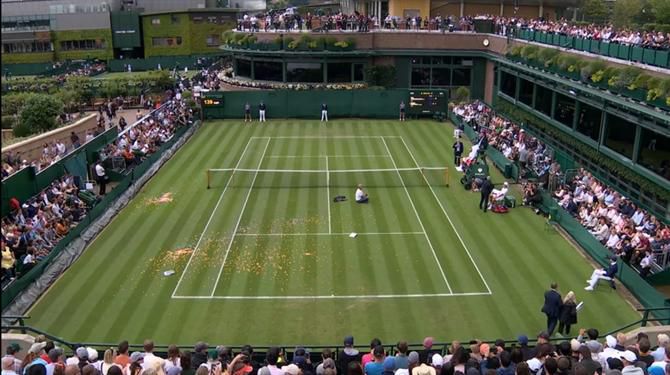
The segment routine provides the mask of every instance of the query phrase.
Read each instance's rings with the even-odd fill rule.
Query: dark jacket
[[[575,303],[569,302],[570,303],[563,304],[560,310],[560,314],[559,321],[564,324],[571,325],[577,323],[577,312]]]
[[[480,190],[483,195],[487,195],[491,193],[493,189],[493,185],[490,181],[489,179],[485,179],[484,182],[483,182]]]
[[[541,311],[551,318],[558,318],[560,313],[560,309],[562,304],[561,297],[559,293],[555,290],[551,289],[549,291],[545,292],[544,297],[544,304]]]
[[[349,371],[347,370],[350,362],[360,362],[362,357],[360,353],[356,349],[350,348],[346,348],[339,352],[337,366],[338,364],[338,373],[345,374]]]
[[[206,363],[207,363],[208,359],[207,358],[207,354],[204,350],[200,352],[194,352],[192,355],[192,368],[197,370],[199,368],[201,364]]]

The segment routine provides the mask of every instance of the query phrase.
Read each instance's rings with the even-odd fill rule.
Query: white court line
[[[251,183],[241,211],[229,243],[222,263],[217,276],[212,290],[210,296],[213,296],[220,279],[225,264],[236,234],[237,233],[247,204],[252,191],[253,191],[253,186],[258,176],[258,172],[256,172]],[[265,154],[272,139],[271,137],[268,137],[268,140],[264,149],[257,167],[257,169],[261,167]]]
[[[460,234],[455,227],[453,222],[441,202],[438,198],[432,186],[428,182],[424,175],[423,177],[429,187],[431,191],[433,196],[437,202],[445,216],[448,220],[453,230],[456,234],[459,240],[466,252],[468,256],[486,287],[489,294],[492,294],[491,290],[489,286],[478,267],[465,243]],[[419,165],[416,159],[402,136],[400,138],[415,164],[418,168]]]
[[[424,235],[430,247],[436,262],[438,266],[442,276],[451,294],[453,291],[447,279],[444,271],[440,263],[433,246],[427,234],[424,226],[422,222],[407,188],[402,177],[402,176],[398,170],[397,165],[384,138],[380,137],[391,159],[391,160],[406,193],[411,205],[418,220]]]
[[[422,294],[389,294],[367,295],[326,295],[304,296],[300,295],[278,296],[271,296],[267,295],[257,296],[173,296],[172,299],[178,299],[209,300],[213,299],[230,300],[304,300],[337,299],[380,299],[403,298],[419,298],[442,297],[455,297],[478,296],[487,296],[491,294],[484,292],[474,292],[472,293],[444,293]]]
[[[174,297],[176,292],[178,289],[188,268],[189,267],[210,224],[221,202],[223,197],[225,194],[234,175],[234,170],[228,180],[214,208],[211,213],[209,218],[195,246],[193,251],[190,256],[184,269],[172,293],[172,297]],[[238,168],[245,155],[253,137],[248,140],[248,141],[241,155],[236,164],[236,168]]]
[[[270,155],[265,158],[366,158],[364,157],[371,158],[388,158],[388,155]]]
[[[349,237],[350,233],[324,233],[326,232],[321,233],[317,232],[318,233],[237,233],[236,236],[345,236],[345,235]],[[423,235],[425,232],[368,232],[366,233],[356,233],[360,236],[367,235]]]
[[[328,232],[332,234],[332,226],[331,207],[331,203],[330,196],[331,198],[330,189],[330,176],[329,167],[328,156],[325,157],[326,165],[326,173],[327,179],[326,183],[327,189],[327,196],[328,218]]]
[[[377,135],[375,136],[276,136],[270,137],[273,139],[356,139],[377,138],[381,136]],[[391,138],[399,138],[402,136],[392,135],[386,135],[382,137]],[[267,137],[256,137],[252,136],[251,138],[269,138]]]

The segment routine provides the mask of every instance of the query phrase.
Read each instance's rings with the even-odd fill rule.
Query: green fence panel
[[[584,48],[584,39],[579,37],[576,37],[574,41],[574,48],[578,50],[583,50]]]
[[[262,100],[267,107],[266,114],[267,118],[303,118],[320,119],[320,110],[322,102],[328,104],[329,118],[346,117],[365,117],[392,118],[397,115],[397,104],[388,104],[403,101],[408,104],[409,91],[399,89],[397,90],[319,90],[305,91],[283,90],[235,91],[223,93],[222,106],[214,108],[205,107],[204,112],[205,118],[224,118],[243,119],[245,103],[249,103],[252,108],[251,114],[253,119],[258,119],[258,105]],[[445,107],[438,110],[441,112],[447,112],[445,100]]]
[[[670,52],[666,51],[658,50],[656,52],[654,64],[655,65],[657,66],[670,68]]]
[[[2,198],[2,217],[6,216],[9,211],[9,199],[16,197],[21,203],[33,196],[36,195],[37,191],[35,187],[35,179],[34,168],[24,168],[2,181],[2,190],[1,194]]]
[[[591,40],[591,47],[590,52],[596,54],[600,54],[601,51],[600,44],[601,46],[601,42],[596,40]]]
[[[608,43],[609,47],[608,56],[610,56],[616,58],[619,56],[619,51],[620,45],[616,43]]]
[[[635,47],[631,47],[631,60],[638,61],[642,61],[643,59],[644,49],[640,47],[634,46]]]
[[[643,63],[653,65],[655,62],[655,58],[656,50],[649,48],[644,48],[642,61]]]
[[[631,49],[632,48],[628,45],[619,45],[617,57],[621,59],[630,59]]]
[[[606,42],[600,42],[600,50],[598,53],[604,56],[609,56],[609,52],[610,44],[612,43]]]
[[[118,137],[118,127],[112,127],[94,138],[89,142],[83,145],[86,158],[89,164],[94,164],[97,160],[97,155],[100,150],[113,141]]]
[[[64,160],[60,160],[39,172],[36,176],[36,187],[37,191],[41,191],[43,189],[47,187],[55,180],[59,178],[65,174]]]
[[[42,75],[47,73],[52,70],[54,64],[50,63],[24,63],[20,64],[2,64],[2,75],[8,73],[15,77],[17,76],[32,75]]]

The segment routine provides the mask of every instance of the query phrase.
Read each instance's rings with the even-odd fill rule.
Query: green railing
[[[3,322],[0,328],[3,333],[19,332],[23,333],[28,332],[35,335],[43,335],[50,340],[73,351],[80,346],[90,347],[105,350],[111,347],[116,347],[118,343],[77,342],[53,335],[24,323],[28,316],[1,316]],[[636,327],[646,327],[650,323],[670,324],[667,319],[656,315],[670,315],[670,307],[653,307],[636,309],[642,315],[640,319],[608,332],[601,334],[600,338]],[[327,345],[301,345],[251,345],[254,349],[254,359],[262,363],[265,358],[265,352],[272,346],[277,346],[283,349],[290,359],[296,347],[301,346],[309,349],[313,360],[320,361],[320,351],[324,349],[330,349],[337,355],[343,348],[341,344]],[[451,342],[438,342],[433,344],[434,351],[446,354]],[[169,345],[160,343],[155,345],[155,353],[165,355]],[[410,350],[424,350],[423,343],[411,343],[407,345]],[[143,351],[143,344],[129,344],[130,351],[136,350]],[[517,339],[509,339],[504,341],[507,347],[517,343]],[[229,345],[234,352],[238,352],[242,349],[242,345]],[[192,348],[195,343],[177,345],[181,349]],[[369,350],[369,346],[357,346],[363,354]],[[386,352],[394,352],[394,345],[385,345]],[[487,339],[482,342],[494,344],[495,340]],[[529,338],[530,345],[537,343],[535,339]],[[563,341],[567,338],[556,338],[551,341]],[[459,342],[469,342],[470,338],[464,338]]]
[[[584,38],[567,36],[550,32],[534,31],[526,29],[517,29],[515,35],[516,38],[570,49],[592,53],[598,55],[629,61],[639,62],[644,64],[666,68],[670,68],[670,50],[645,48],[638,46],[606,42]]]
[[[109,193],[105,195],[103,199],[96,204],[91,209],[78,225],[74,228],[63,238],[58,243],[45,258],[38,263],[29,271],[14,281],[2,291],[2,298],[1,307],[3,310],[12,303],[17,296],[27,287],[40,277],[52,261],[74,240],[97,219],[115,202],[117,198],[123,194],[130,185],[144,175],[162,155],[164,151],[168,149],[181,138],[188,131],[189,127],[184,127],[178,128],[173,137],[161,146],[158,151],[147,157],[143,162],[127,173]],[[3,198],[4,196],[5,184],[3,181]],[[196,122],[193,126],[197,126]]]

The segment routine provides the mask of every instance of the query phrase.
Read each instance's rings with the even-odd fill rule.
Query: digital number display
[[[447,107],[446,104],[447,99],[445,91],[409,91],[409,108],[408,112],[414,114],[432,114],[436,112],[445,112]]]
[[[202,99],[202,105],[205,107],[218,107],[223,106],[224,101],[223,94],[221,93],[204,93]]]
[[[215,99],[207,98],[203,100],[203,105],[208,106],[217,106],[221,105],[221,101],[217,99]]]

